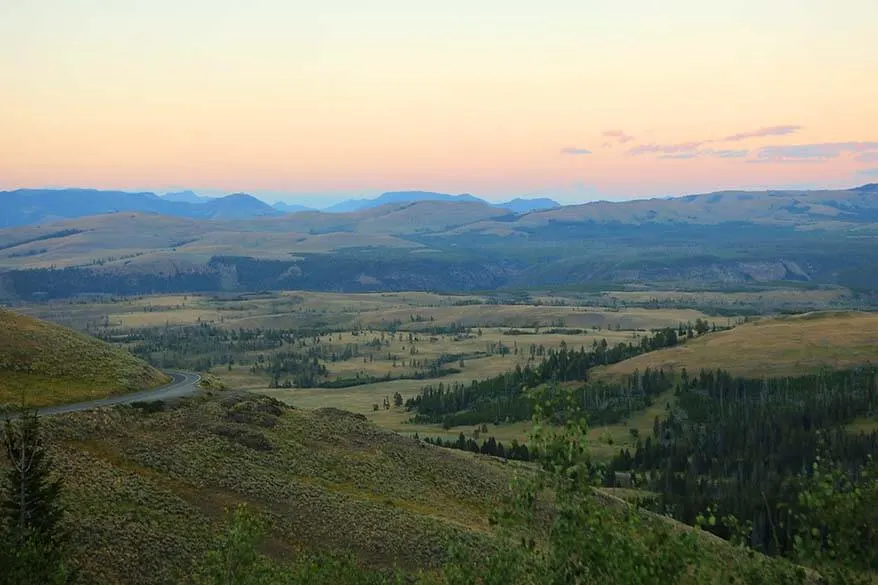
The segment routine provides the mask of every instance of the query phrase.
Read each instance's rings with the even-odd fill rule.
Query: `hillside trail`
[[[193,394],[198,390],[197,383],[202,379],[199,374],[187,372],[167,372],[174,379],[169,384],[153,389],[88,401],[56,406],[44,407],[37,410],[37,414],[41,416],[48,416],[90,410],[122,404],[130,404],[136,402],[156,401],[184,397]],[[0,415],[0,420],[15,419],[17,415]]]

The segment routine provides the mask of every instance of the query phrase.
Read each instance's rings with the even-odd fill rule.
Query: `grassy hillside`
[[[363,566],[431,572],[443,566],[449,543],[470,544],[470,550],[484,552],[493,535],[487,518],[508,486],[514,469],[529,473],[514,464],[430,446],[376,427],[362,417],[334,409],[296,410],[267,397],[231,392],[193,398],[149,412],[128,406],[43,419],[56,463],[65,480],[64,497],[76,556],[86,583],[143,585],[186,582],[193,566],[202,561],[215,533],[223,529],[227,508],[243,503],[268,520],[269,530],[263,553],[286,563],[302,552],[351,551]],[[697,572],[708,575],[729,574],[763,560],[749,560],[745,554],[706,534]]]
[[[748,323],[730,330],[707,335],[679,346],[641,355],[600,370],[599,375],[625,374],[648,368],[683,369],[693,373],[703,369],[724,369],[737,376],[764,377],[798,375],[819,370],[823,368],[840,369],[867,363],[878,364],[878,314],[850,312],[819,312]]]
[[[168,377],[129,353],[60,326],[0,309],[0,404],[19,404],[22,396],[28,406],[37,407],[99,398],[114,394],[154,387],[170,381]]]
[[[455,452],[428,446],[375,427],[362,417],[333,409],[311,411],[291,409],[269,398],[235,393],[190,399],[180,407],[148,415],[130,407],[46,419],[51,441],[57,445],[56,459],[66,480],[67,499],[80,557],[86,563],[85,582],[140,584],[176,582],[175,571],[187,574],[192,562],[202,557],[214,532],[222,526],[226,507],[244,503],[269,517],[270,535],[266,553],[278,558],[291,556],[301,549],[352,551],[365,563],[373,567],[436,568],[449,541],[480,538],[488,529],[487,517],[493,498],[506,488],[507,474],[498,462],[487,463]]]
[[[213,255],[243,255],[266,259],[290,259],[290,253],[323,253],[355,247],[413,248],[416,244],[386,234],[354,233],[352,218],[332,221],[335,214],[317,214],[328,223],[308,221],[311,211],[301,219],[268,218],[251,222],[204,221],[142,213],[117,213],[86,217],[47,225],[28,226],[0,231],[0,269],[87,266],[120,272],[148,272],[170,274],[204,265]]]
[[[628,224],[661,223],[719,224],[725,222],[751,222],[768,225],[825,226],[830,223],[857,223],[873,221],[878,208],[874,186],[865,185],[854,189],[836,190],[765,191],[761,192],[733,191],[711,193],[669,198],[658,198],[617,202],[599,201],[531,213],[521,218],[518,225],[531,228],[549,225],[554,222],[616,222]]]
[[[387,206],[343,214],[313,211],[246,221],[197,220],[138,212],[123,212],[91,216],[54,223],[0,230],[0,268],[26,268],[94,265],[126,272],[148,270],[159,272],[163,269],[180,270],[205,263],[214,255],[250,256],[265,259],[290,259],[290,254],[335,252],[349,248],[420,248],[421,244],[402,238],[408,234],[438,232],[475,221],[509,216],[508,211],[477,203],[427,201]]]

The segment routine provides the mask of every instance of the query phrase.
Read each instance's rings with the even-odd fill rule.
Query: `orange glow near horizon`
[[[878,54],[872,41],[878,4],[870,0],[729,1],[720,7],[693,0],[610,2],[550,1],[535,11],[531,2],[447,2],[428,7],[392,0],[363,3],[341,0],[305,4],[266,0],[244,3],[204,0],[106,3],[95,0],[38,1],[0,5],[0,188],[59,186],[163,190],[174,188],[280,194],[364,194],[414,188],[475,194],[495,198],[537,194],[568,201],[768,186],[845,186],[867,182],[878,167]],[[604,136],[613,129],[624,136]]]

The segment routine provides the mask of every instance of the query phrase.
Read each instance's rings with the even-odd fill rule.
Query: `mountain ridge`
[[[212,219],[233,217],[246,218],[282,214],[263,202],[248,194],[234,194],[200,203],[195,203],[164,199],[151,192],[104,191],[95,189],[19,189],[19,190],[0,192],[0,228],[14,227],[116,212],[148,212],[195,219]]]
[[[530,199],[519,197],[506,202],[494,203],[467,193],[456,195],[427,191],[397,191],[393,192],[386,192],[375,198],[350,199],[337,203],[322,210],[327,212],[338,213],[356,211],[388,204],[394,204],[421,201],[437,201],[483,203],[492,207],[508,209],[517,213],[524,213],[538,210],[555,208],[561,205],[557,202],[546,197]]]
[[[734,191],[625,202],[595,202],[521,214],[481,202],[432,200],[389,204],[346,213],[311,211],[236,219],[236,206],[251,203],[249,195],[232,196],[197,207],[223,204],[231,210],[211,210],[209,219],[166,216],[150,212],[123,212],[0,230],[0,299],[55,298],[81,294],[288,289],[358,291],[413,290],[464,291],[509,288],[655,284],[717,287],[767,285],[784,281],[809,286],[843,286],[873,294],[878,285],[878,191],[869,185],[845,190],[746,192]]]
[[[215,198],[209,197],[201,196],[191,190],[184,190],[182,191],[165,193],[160,197],[166,201],[171,201],[187,203],[206,203]]]
[[[278,201],[272,205],[273,208],[286,213],[296,213],[302,211],[312,211],[315,209],[304,205],[296,204],[292,204],[281,201]]]
[[[354,199],[343,201],[322,210],[316,210],[307,206],[279,201],[271,205],[252,195],[244,193],[235,193],[221,197],[204,197],[190,190],[167,193],[161,196],[151,192],[134,192],[77,188],[64,189],[22,189],[0,192],[0,228],[6,228],[45,223],[115,212],[151,212],[163,215],[196,219],[225,220],[236,219],[245,220],[260,217],[315,211],[334,213],[356,212],[388,205],[433,201],[480,203],[498,209],[506,209],[518,213],[558,207],[558,203],[548,198],[528,199],[517,198],[505,203],[492,203],[468,194],[454,195],[421,191],[389,192],[373,199]]]

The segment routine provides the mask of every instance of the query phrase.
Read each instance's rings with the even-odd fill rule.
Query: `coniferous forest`
[[[529,391],[548,383],[577,383],[576,395],[581,407],[590,413],[591,424],[613,423],[631,412],[647,407],[655,396],[671,388],[670,378],[660,371],[647,371],[629,376],[620,384],[587,383],[589,370],[596,366],[613,364],[646,352],[677,345],[683,332],[668,327],[640,340],[638,344],[622,342],[612,347],[604,340],[594,342],[591,348],[570,349],[566,345],[543,352],[531,345],[531,354],[544,356],[536,366],[527,365],[497,376],[469,384],[429,385],[423,388],[421,394],[406,401],[406,408],[415,412],[414,422],[441,423],[447,427],[456,426],[529,420],[534,414],[534,400]],[[699,333],[707,332],[707,323],[698,321]]]
[[[712,524],[708,529],[725,538],[743,537],[751,547],[769,554],[789,554],[804,527],[825,534],[826,526],[811,527],[803,510],[814,503],[803,497],[803,484],[822,476],[831,478],[829,490],[857,493],[862,482],[874,481],[875,463],[871,458],[878,448],[878,431],[855,432],[847,426],[857,417],[874,415],[878,406],[878,375],[873,367],[784,378],[758,379],[735,378],[723,371],[704,371],[690,378],[684,370],[675,388],[676,401],[665,420],[656,419],[652,435],[641,441],[633,454],[624,449],[610,465],[604,482],[613,485],[620,476],[660,495],[656,509],[692,525],[707,511],[726,521]],[[874,568],[878,555],[878,509],[869,516],[844,519],[860,557]]]

